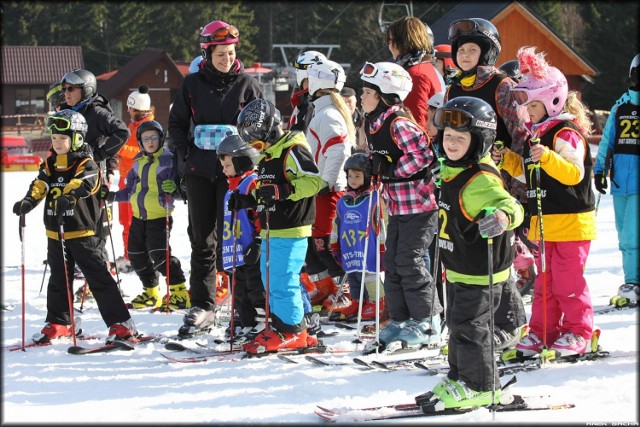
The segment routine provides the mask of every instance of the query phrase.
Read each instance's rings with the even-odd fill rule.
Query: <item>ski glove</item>
[[[395,178],[394,169],[395,171],[395,163],[391,161],[390,157],[382,154],[376,153],[372,153],[371,166],[372,175],[381,177],[386,178]]]
[[[491,213],[487,215],[478,222],[479,227],[479,231],[482,236],[486,238],[492,238],[497,236],[503,233],[508,227],[510,222],[507,214],[503,210],[497,209]]]
[[[53,201],[53,210],[55,215],[60,219],[64,214],[67,210],[71,209],[75,206],[76,202],[74,196],[68,195],[63,195],[59,197]]]
[[[268,205],[272,204],[277,201],[285,200],[289,195],[293,193],[292,187],[288,184],[279,185],[277,184],[265,183],[267,184],[262,184],[258,190],[258,196],[264,203]]]
[[[13,213],[19,216],[28,213],[36,206],[37,202],[31,197],[28,196],[15,203],[13,207]]]
[[[254,209],[257,207],[257,202],[253,196],[249,195],[240,194],[234,191],[230,196],[228,203],[228,209],[231,211],[249,208]]]
[[[257,238],[245,249],[244,256],[244,263],[247,265],[251,265],[255,264],[259,261],[261,249],[261,238]]]
[[[606,176],[605,177],[602,173],[598,173],[594,175],[594,183],[597,191],[602,194],[606,194],[606,189],[608,188],[608,184]]]
[[[173,180],[168,179],[163,181],[161,186],[162,190],[166,193],[172,194],[177,190],[177,186]]]

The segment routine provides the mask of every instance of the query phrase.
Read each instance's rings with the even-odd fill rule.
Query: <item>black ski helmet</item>
[[[523,78],[522,74],[520,71],[519,60],[510,60],[500,65],[499,70],[503,71],[506,74],[511,78],[517,83]]]
[[[491,106],[483,100],[475,97],[462,96],[451,99],[442,107],[437,110],[434,116],[434,125],[439,130],[434,143],[437,148],[439,157],[444,157],[446,166],[463,167],[479,162],[489,151],[495,140],[497,129],[497,116]],[[467,153],[460,160],[452,161],[448,159],[443,147],[443,135],[445,127],[449,127],[457,131],[469,131],[473,137]]]
[[[60,104],[64,102],[64,93],[62,89],[63,87],[62,83],[55,83],[49,86],[49,90],[46,96],[46,99],[49,104],[50,111],[54,111]]]
[[[141,150],[145,151],[142,142],[142,133],[149,130],[156,130],[159,134],[160,140],[158,150],[162,147],[164,143],[164,132],[162,126],[157,121],[153,120],[149,120],[141,123],[138,127],[136,133],[136,137]]]
[[[65,135],[71,138],[70,150],[71,152],[79,150],[85,142],[86,135],[88,128],[86,120],[82,114],[70,109],[64,109],[47,116],[44,124],[51,134],[60,134]]]
[[[81,69],[76,69],[76,70],[66,73],[63,77],[60,83],[65,84],[73,85],[82,87],[82,100],[87,99],[97,93],[97,82],[96,78],[94,74],[87,70]]]
[[[349,169],[362,171],[364,174],[364,184],[367,186],[370,180],[371,170],[371,163],[367,154],[363,152],[357,152],[352,155],[345,161],[343,169],[346,174]]]
[[[639,80],[638,79],[638,67],[640,64],[640,54],[637,54],[633,59],[631,64],[630,66],[629,77],[631,81],[632,84],[634,85],[638,84]]]
[[[241,111],[238,117],[237,124],[238,132],[240,136],[245,142],[250,143],[257,140],[269,143],[275,143],[281,138],[282,134],[278,131],[278,127],[282,122],[279,110],[269,101],[261,98],[257,98],[245,106]]]
[[[501,50],[501,46],[499,33],[497,29],[490,21],[479,18],[470,18],[455,21],[449,26],[448,39],[451,45],[451,49],[452,59],[457,67],[460,68],[457,62],[457,52],[460,45],[466,43],[470,42],[478,44],[481,48],[481,54],[478,65],[495,65]]]
[[[253,170],[261,154],[247,142],[242,139],[239,135],[231,135],[224,138],[219,145],[217,149],[217,154],[219,157],[223,155],[228,155],[232,157],[232,162],[237,174],[241,174],[248,171]]]

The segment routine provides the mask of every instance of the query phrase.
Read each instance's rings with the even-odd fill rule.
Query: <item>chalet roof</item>
[[[50,84],[60,81],[64,74],[75,69],[84,69],[84,64],[81,46],[2,46],[2,69],[1,74],[2,84]]]
[[[106,80],[99,80],[99,92],[109,99],[116,96],[132,85],[129,83],[137,77],[143,69],[156,62],[161,58],[166,57],[171,66],[176,67],[175,63],[169,56],[165,50],[158,48],[146,48],[122,67],[111,77]],[[177,67],[175,72],[180,73]]]

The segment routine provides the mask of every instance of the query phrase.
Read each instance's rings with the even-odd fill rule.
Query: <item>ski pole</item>
[[[71,324],[72,333],[74,346],[78,345],[77,344],[76,338],[75,323],[75,319],[73,306],[72,299],[72,288],[70,287],[67,260],[65,247],[64,228],[64,220],[62,215],[58,216],[59,226],[59,231],[64,265],[65,283],[67,291],[67,297],[68,301]]]
[[[380,257],[380,236],[382,224],[381,210],[380,189],[378,185],[376,187],[376,222],[374,225],[374,231],[376,234],[376,277],[375,298],[376,302],[375,319],[375,338],[377,343],[379,341],[380,323],[380,292],[381,280],[380,276],[381,272]],[[380,348],[376,347],[376,351]]]
[[[166,285],[165,306],[165,310],[167,313],[171,311],[170,306],[170,230],[169,199],[169,195],[165,193],[165,234],[166,238],[165,247],[165,256],[166,254],[165,263],[165,279]]]
[[[237,209],[233,209],[231,213],[232,237],[233,247],[232,270],[231,288],[229,294],[231,295],[230,320],[230,330],[229,334],[230,342],[230,351],[233,352],[233,344],[235,336],[235,294],[236,284],[237,252]]]
[[[540,172],[541,164],[539,160],[535,165],[536,175],[536,201],[539,226],[539,243],[542,280],[543,317],[543,348],[541,352],[541,360],[544,362],[548,361],[547,334],[547,314],[546,305],[547,301],[546,276],[546,262],[543,227],[543,217],[541,205],[541,174]],[[539,138],[532,138],[530,142],[532,145],[536,145],[540,142]]]
[[[22,319],[22,351],[26,351],[25,348],[26,312],[26,308],[25,289],[26,285],[25,278],[25,250],[24,231],[26,224],[25,217],[24,213],[19,216],[19,233],[21,244],[21,281],[22,287],[21,291],[22,301],[22,307],[21,311]]]
[[[487,237],[488,263],[489,294],[490,307],[489,318],[489,324],[490,334],[493,335],[494,325],[495,320],[494,317],[494,307],[493,271],[493,237],[484,236],[482,237]],[[490,410],[495,421],[495,375],[496,361],[492,360],[492,376],[491,383],[492,381],[491,392],[491,403]],[[495,355],[495,341],[491,335],[490,346],[491,355]],[[489,215],[497,209],[492,207],[490,208],[485,208],[485,215]]]
[[[266,278],[265,289],[265,331],[268,332],[269,330],[269,323],[270,311],[269,304],[270,282],[270,239],[269,216],[269,207],[265,203],[265,237],[266,247],[265,252],[266,256],[265,263],[265,274]]]
[[[48,261],[46,260],[45,259],[43,263],[45,266],[45,270],[44,268],[41,285],[39,292],[39,296],[42,292],[42,291],[45,279],[48,266]]]
[[[361,288],[360,286],[359,304],[357,321],[356,338],[354,341],[358,345],[363,342],[359,339],[361,320],[361,315],[363,304],[365,282],[366,270],[366,264],[368,252],[369,238],[371,222],[371,213],[375,180],[373,173],[370,177],[370,185],[369,190],[370,192],[368,204],[366,225],[365,230],[365,238],[362,265]],[[356,346],[357,351],[357,345]]]

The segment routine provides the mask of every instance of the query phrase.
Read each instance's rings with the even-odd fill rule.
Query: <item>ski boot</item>
[[[620,286],[618,290],[618,294],[610,299],[610,304],[619,307],[636,306],[640,297],[640,285],[631,283],[627,283]]]
[[[63,337],[72,337],[72,330],[71,325],[64,325],[47,322],[39,334],[37,333],[32,336],[32,340],[36,343],[48,343],[55,339]],[[76,337],[83,335],[82,334],[81,323],[81,318],[78,317],[74,319],[75,321]]]

